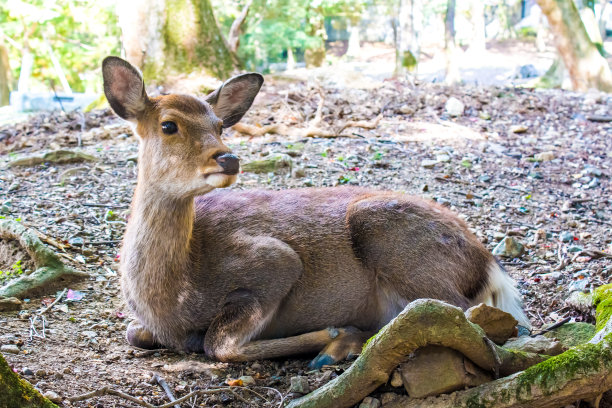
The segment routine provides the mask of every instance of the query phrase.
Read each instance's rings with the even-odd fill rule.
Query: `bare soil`
[[[315,116],[321,90],[325,96],[322,126],[330,130],[346,120],[371,120],[382,112],[383,118],[376,129],[348,128],[336,139],[288,140],[284,134],[253,138],[228,130],[225,142],[246,162],[280,152],[292,156],[293,167],[273,173],[243,175],[232,189],[279,189],[346,184],[396,190],[427,197],[450,207],[463,218],[491,251],[504,236],[512,236],[525,245],[525,255],[502,262],[517,281],[529,316],[535,328],[570,317],[578,321],[593,322],[593,310],[578,310],[566,301],[574,290],[587,292],[609,281],[612,273],[610,172],[612,165],[612,125],[595,119],[612,115],[612,98],[608,95],[504,88],[451,87],[390,81],[373,90],[321,88],[308,84],[269,80],[244,122],[259,126],[278,122],[302,128]],[[74,267],[90,273],[91,278],[70,288],[83,294],[82,300],[62,300],[45,314],[45,328],[36,322],[39,335],[30,337],[30,318],[55,298],[54,292],[41,299],[28,299],[20,312],[0,313],[0,344],[18,344],[21,353],[4,355],[15,370],[43,391],[54,391],[64,398],[110,386],[157,405],[169,401],[159,386],[149,383],[153,372],[161,373],[177,397],[197,388],[224,386],[242,376],[252,376],[255,384],[199,398],[181,406],[252,407],[278,406],[280,401],[298,396],[289,392],[290,377],[304,375],[313,389],[342,373],[349,363],[309,372],[306,364],[312,356],[237,364],[216,363],[201,355],[186,355],[165,350],[143,351],[129,347],[123,333],[131,316],[121,299],[117,273],[120,244],[136,179],[137,141],[130,128],[107,110],[85,115],[44,114],[18,125],[0,128],[0,202],[10,202],[10,218],[21,218],[23,223],[52,239],[63,258]],[[75,148],[81,140],[81,149],[100,158],[100,162],[7,168],[3,167],[13,158],[59,148]],[[135,407],[135,403],[108,396],[70,404],[64,399],[62,406],[91,407]],[[443,107],[451,96],[465,104],[463,115],[451,118]],[[382,391],[404,392],[389,386]]]

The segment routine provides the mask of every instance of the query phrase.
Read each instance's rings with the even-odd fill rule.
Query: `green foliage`
[[[5,282],[11,279],[16,278],[22,275],[24,272],[22,268],[22,262],[23,261],[19,260],[11,266],[11,270],[7,271],[1,271],[0,269],[0,282]]]
[[[596,328],[598,331],[602,329],[610,318],[612,317],[612,284],[608,284],[600,287],[596,289],[593,295],[594,304],[596,308]]]
[[[61,87],[49,54],[49,45],[55,54],[73,91],[82,92],[91,92],[100,91],[99,66],[101,59],[108,54],[118,54],[120,49],[120,33],[112,0],[85,1],[67,0],[8,0],[0,3],[0,31],[9,38],[9,59],[15,86],[20,73],[24,51],[28,46],[34,56],[34,63],[29,83],[32,90],[49,91],[53,80],[55,89],[60,91]]]

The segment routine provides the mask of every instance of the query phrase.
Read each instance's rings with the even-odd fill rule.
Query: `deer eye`
[[[166,121],[161,123],[161,125],[163,133],[168,134],[168,135],[176,133],[178,130],[178,128],[175,122],[170,121]]]

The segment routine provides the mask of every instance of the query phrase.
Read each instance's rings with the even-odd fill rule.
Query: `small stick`
[[[153,377],[153,380],[158,384],[159,384],[166,394],[171,402],[177,401],[176,400],[176,399],[167,383],[159,374],[155,373]],[[176,408],[180,408],[180,404],[177,404],[173,406]]]
[[[568,317],[564,319],[537,333],[531,334],[530,337],[534,337],[538,335],[541,335],[561,326],[571,321],[571,317]]]
[[[110,204],[94,203],[81,203],[82,206],[91,207],[110,208],[117,208],[121,209],[125,208],[129,208],[129,206],[127,205]]]
[[[58,303],[67,291],[67,288],[64,288],[63,290],[53,302],[48,306],[37,314],[40,316],[47,312],[49,310],[57,303]]]

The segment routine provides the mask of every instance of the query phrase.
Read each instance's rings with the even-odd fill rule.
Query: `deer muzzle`
[[[216,162],[221,166],[223,170],[222,174],[233,175],[238,173],[240,168],[239,159],[236,155],[229,153],[225,153],[220,155],[215,158]]]

